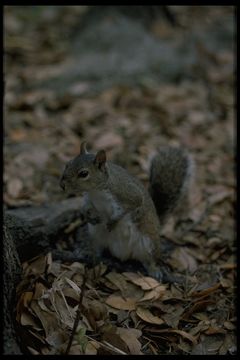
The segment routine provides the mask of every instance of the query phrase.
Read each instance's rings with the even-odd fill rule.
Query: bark
[[[15,241],[17,249],[21,262],[25,261],[43,252],[51,249],[51,245],[55,243],[65,227],[77,218],[81,216],[81,212],[82,198],[72,198],[51,204],[40,206],[23,207],[6,211],[6,223]]]
[[[115,15],[118,16],[119,14],[129,18],[135,19],[136,21],[140,22],[147,28],[155,21],[161,18],[165,19],[173,26],[179,26],[176,17],[173,11],[169,6],[164,6],[155,5],[143,6],[139,5],[135,6],[122,6],[124,5],[118,6],[114,5],[112,6],[108,5],[104,6],[103,5],[99,6],[90,6],[88,10],[84,14],[81,19],[81,28],[88,26],[93,22],[95,22],[102,18],[107,16],[110,17]]]
[[[15,315],[14,311],[16,303],[16,287],[21,279],[21,265],[20,260],[23,262],[37,255],[44,250],[50,248],[52,241],[56,241],[58,236],[67,225],[81,215],[80,211],[82,199],[77,198],[73,199],[69,199],[49,205],[33,207],[24,207],[5,211],[4,217],[3,252],[4,273],[3,280],[4,333],[4,340],[3,342],[4,354],[23,354],[19,346],[15,330]]]
[[[4,230],[3,237],[3,271],[4,269],[3,278],[3,318],[4,322],[3,331],[4,329],[3,350],[5,355],[16,354],[22,354],[16,338],[15,327],[14,325],[15,321],[14,315],[15,301],[15,289],[17,284],[20,280],[21,276],[21,267],[15,244],[12,237],[10,231],[4,223],[3,230]]]

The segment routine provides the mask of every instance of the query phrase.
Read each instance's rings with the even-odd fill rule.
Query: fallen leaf
[[[223,324],[226,329],[231,330],[235,330],[236,326],[231,322],[229,321],[225,321],[224,324]]]
[[[161,284],[156,280],[153,278],[147,276],[143,276],[135,273],[129,272],[124,272],[123,275],[129,280],[135,284],[139,286],[144,290],[148,290],[153,289]]]
[[[227,270],[231,270],[236,268],[237,266],[237,264],[235,263],[225,263],[220,265],[219,264],[219,268]]]
[[[170,264],[172,264],[174,268],[176,268],[180,271],[187,270],[191,273],[193,273],[197,270],[198,266],[198,264],[196,260],[189,252],[187,248],[182,247],[179,247],[175,248],[171,255],[171,259],[169,260]]]
[[[48,289],[45,285],[41,284],[43,283],[38,281],[35,284],[35,289],[33,297],[33,299],[37,300],[37,299],[41,298]]]
[[[39,275],[44,274],[47,264],[47,260],[46,256],[44,256],[40,255],[28,262],[25,262],[23,265],[24,273],[25,277],[27,275],[34,274]]]
[[[88,341],[85,351],[85,354],[88,355],[97,355],[98,349],[100,348],[100,344],[99,344],[95,341],[93,340],[89,340],[91,341]]]
[[[53,309],[54,309],[58,322],[62,322],[64,326],[71,328],[73,327],[74,320],[76,315],[76,312],[72,307],[68,306],[67,302],[62,291],[60,290],[50,291],[50,295],[49,299],[51,303]]]
[[[18,142],[23,141],[26,137],[27,139],[27,135],[28,135],[26,131],[25,130],[20,128],[18,128],[11,130],[9,133],[9,138],[14,142]]]
[[[195,337],[188,333],[182,330],[174,329],[163,329],[151,328],[147,328],[147,332],[148,331],[155,333],[175,333],[180,335],[184,338],[188,339],[189,340],[194,344],[197,344],[197,339]]]
[[[114,351],[115,348],[118,354],[118,352],[117,350],[123,351],[124,353],[129,354],[128,346],[127,345],[123,339],[119,336],[121,335],[111,332],[104,332],[102,336],[102,338],[103,342],[112,345]]]
[[[64,295],[66,298],[70,298],[71,300],[68,301],[68,302],[72,300],[74,304],[77,304],[79,302],[79,298],[80,298],[78,293],[71,287],[72,288],[68,287],[67,287],[62,290]]]
[[[229,351],[230,354],[237,353],[237,340],[230,334],[226,334],[224,340],[221,345],[218,349],[219,349],[219,355],[227,355]]]
[[[233,191],[231,190],[228,190],[224,191],[214,194],[209,197],[208,198],[208,202],[210,206],[215,205],[223,201],[229,197],[232,197],[233,195]]]
[[[97,149],[110,149],[114,147],[119,147],[123,145],[123,140],[121,136],[113,132],[108,131],[108,132],[98,137],[95,141],[94,147]]]
[[[165,321],[167,325],[173,328],[177,328],[182,315],[184,311],[184,308],[182,307],[178,307],[180,308],[175,308],[177,309],[173,312],[162,315],[163,320]]]
[[[32,355],[40,355],[40,353],[36,350],[33,348],[29,346],[27,346],[27,347],[29,351]]]
[[[51,332],[47,337],[46,335],[46,339],[45,339],[49,345],[56,349],[58,348],[67,341],[69,337],[67,333],[68,332],[66,332],[59,328],[57,331],[55,331]]]
[[[217,284],[212,285],[214,286],[208,287],[208,288],[201,291],[195,291],[191,293],[191,296],[194,297],[202,297],[210,294],[211,293],[215,292],[221,285],[221,283],[217,283]]]
[[[73,344],[75,345],[72,345],[69,351],[69,355],[82,355],[83,353],[82,346],[78,344]]]
[[[159,285],[152,290],[148,291],[145,292],[144,296],[140,299],[137,301],[139,302],[152,300],[156,300],[160,298],[164,293],[166,289],[166,286],[162,285]]]
[[[135,299],[129,298],[124,299],[120,296],[114,295],[115,294],[111,295],[106,299],[106,304],[107,304],[115,308],[125,310],[135,310],[136,305],[136,301]]]
[[[39,325],[36,320],[36,317],[35,317],[26,310],[24,310],[21,314],[21,316],[20,321],[21,325],[25,326],[29,326],[33,328],[38,331],[41,330],[41,326],[40,328]]]
[[[33,292],[26,291],[28,292],[23,292],[20,297],[17,304],[16,309],[16,319],[19,323],[22,314],[25,309],[23,308],[28,308],[32,300],[33,296]]]
[[[7,191],[10,196],[14,198],[17,198],[20,194],[23,188],[23,182],[18,178],[14,178],[10,180],[9,180],[7,184]]]
[[[123,295],[127,290],[128,285],[126,280],[124,276],[122,274],[114,272],[111,272],[107,274],[106,273],[105,278],[106,278],[112,283],[120,290]]]
[[[108,313],[106,305],[101,302],[98,300],[95,299],[91,301],[88,301],[88,306],[90,313],[95,317],[93,318],[97,321],[104,319],[104,321],[107,317]]]
[[[129,328],[127,329],[118,327],[117,330],[117,334],[119,334],[121,338],[127,345],[131,355],[142,355],[141,348],[142,345],[138,339],[142,334],[141,330]]]
[[[206,309],[208,305],[215,304],[216,304],[216,302],[212,300],[202,300],[197,302],[188,310],[186,312],[183,317],[184,319],[188,319],[194,312],[199,312],[199,310],[201,310]]]
[[[66,277],[65,276],[65,281],[75,290],[78,295],[80,295],[81,291],[81,290],[77,284],[71,280]]]
[[[36,316],[41,322],[43,326],[45,333],[46,337],[59,329],[59,325],[58,320],[56,314],[53,313],[51,314],[48,312],[42,310],[38,305],[37,301],[35,299],[31,304],[31,308],[34,312],[36,315]]]
[[[88,276],[92,279],[100,278],[106,271],[107,270],[107,266],[105,264],[101,263],[99,264],[98,264],[93,268],[88,270]]]
[[[223,329],[218,327],[214,327],[210,326],[206,331],[203,332],[208,335],[219,334],[225,334],[226,332],[227,331]]]
[[[151,313],[149,309],[142,307],[138,306],[136,310],[136,314],[143,320],[146,322],[154,324],[160,325],[164,323],[164,320],[163,320],[157,316],[155,316]]]

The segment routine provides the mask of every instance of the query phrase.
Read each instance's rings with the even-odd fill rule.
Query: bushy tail
[[[149,191],[156,208],[160,221],[164,221],[167,215],[176,211],[188,198],[189,189],[193,174],[193,160],[186,150],[168,146],[161,148],[153,159],[151,164],[150,175],[150,184]]]

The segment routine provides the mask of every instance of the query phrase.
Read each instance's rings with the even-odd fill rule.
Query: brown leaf
[[[49,334],[46,338],[47,343],[56,349],[58,348],[66,342],[69,338],[69,336],[67,332],[62,330],[61,328],[57,329],[57,330],[50,333]]]
[[[143,297],[137,301],[139,302],[152,300],[156,300],[160,298],[164,293],[166,289],[166,286],[162,285],[160,285],[155,288],[149,291],[146,291]]]
[[[81,345],[79,344],[75,344],[73,345],[72,345],[69,351],[69,355],[81,355],[83,354],[83,350]]]
[[[185,338],[189,340],[194,344],[197,344],[197,341],[195,337],[188,333],[182,330],[174,329],[162,329],[152,328],[148,328],[145,330],[155,333],[175,333],[180,335]]]
[[[107,266],[105,264],[101,263],[99,264],[97,264],[94,268],[90,269],[89,268],[88,274],[89,278],[94,279],[99,278],[106,272],[107,268]]]
[[[224,278],[220,278],[220,282],[222,287],[225,288],[231,288],[233,285],[233,281],[229,279]]]
[[[139,286],[144,290],[150,290],[155,288],[161,284],[156,280],[153,278],[146,276],[140,275],[142,274],[138,274],[131,272],[124,272],[123,275],[129,280],[135,284]]]
[[[79,296],[76,291],[72,288],[67,287],[63,289],[63,293],[66,298],[70,298],[73,302],[73,303],[77,304],[79,301]]]
[[[167,331],[170,333],[176,333],[180,335],[184,338],[188,339],[189,340],[194,344],[198,343],[197,342],[196,338],[194,337],[190,334],[182,330],[175,329],[174,331],[174,329],[172,330]]]
[[[41,329],[37,323],[36,320],[36,318],[26,310],[24,310],[21,314],[21,316],[20,321],[21,325],[25,326],[29,326],[33,328],[38,331],[41,330]]]
[[[191,294],[192,297],[200,297],[208,295],[211,293],[215,292],[221,285],[221,283],[218,283],[208,288],[201,291],[196,291]]]
[[[66,277],[65,276],[65,280],[71,287],[76,293],[79,297],[79,294],[80,296],[81,290],[77,284],[73,281],[69,279]]]
[[[23,311],[25,311],[25,308],[28,308],[32,300],[33,296],[33,292],[23,292],[20,297],[17,304],[16,309],[16,320],[19,322],[21,318]]]
[[[208,335],[219,334],[225,334],[226,332],[227,331],[223,329],[218,327],[214,327],[210,326],[204,333]]]
[[[93,340],[89,340],[91,341],[88,341],[85,351],[85,354],[88,355],[97,355],[98,349],[100,348],[100,344],[99,344],[95,341]]]
[[[14,142],[18,142],[23,141],[27,136],[27,132],[23,129],[19,128],[15,128],[17,129],[10,130],[9,134],[9,138]]]
[[[40,355],[40,353],[36,350],[28,346],[27,347],[29,351],[32,355]]]
[[[227,270],[231,270],[236,268],[237,266],[237,264],[235,263],[225,263],[220,265],[219,264],[219,268]]]
[[[23,182],[18,178],[14,178],[10,180],[9,180],[7,184],[7,191],[10,196],[14,198],[15,198],[19,197],[21,190],[22,192],[23,186]]]
[[[38,256],[30,261],[23,264],[23,267],[25,276],[31,274],[33,274],[40,275],[44,273],[47,265],[47,258],[48,257],[40,255],[42,256]]]
[[[208,197],[208,201],[209,205],[215,205],[223,201],[229,197],[232,197],[233,195],[233,191],[231,190],[227,190],[211,195],[212,196]]]
[[[180,308],[176,308],[176,310],[174,312],[162,315],[163,320],[165,321],[167,325],[173,328],[177,328],[182,315],[184,311],[184,308],[182,307],[178,307]]]
[[[173,252],[171,255],[171,260],[169,261],[175,269],[176,268],[180,271],[187,270],[191,273],[195,272],[197,270],[198,266],[198,264],[196,260],[189,252],[187,248],[181,247],[177,247]]]
[[[142,334],[142,332],[140,330],[131,328],[127,329],[118,327],[117,329],[117,333],[119,334],[121,338],[127,345],[131,355],[140,355],[142,354],[141,350],[141,346],[142,346],[139,340],[138,339]]]
[[[205,313],[201,312],[199,313],[197,313],[193,314],[193,317],[201,321],[208,321],[209,319],[207,315]]]
[[[33,300],[31,304],[31,309],[33,310],[37,317],[41,322],[43,326],[46,336],[47,336],[56,331],[58,331],[59,327],[59,324],[56,316],[54,313],[50,313],[42,310],[39,306],[36,300]]]
[[[123,140],[121,136],[113,132],[108,132],[98,137],[95,141],[94,147],[97,149],[110,149],[114,147],[121,147],[123,144]]]
[[[208,305],[213,304],[217,303],[216,302],[212,300],[202,300],[204,301],[199,301],[194,304],[184,315],[184,319],[188,319],[194,312],[199,312],[199,310],[206,309]]]
[[[58,290],[53,287],[52,291],[50,293],[49,299],[51,303],[52,307],[55,311],[58,321],[62,322],[65,325],[63,326],[67,326],[72,329],[73,325],[76,311],[68,305],[63,293],[60,289]]]
[[[99,279],[99,283],[103,284],[103,286],[113,291],[117,291],[118,289],[118,287],[116,286],[111,282],[104,277],[103,277]]]
[[[114,295],[110,295],[106,300],[106,304],[107,304],[113,307],[113,308],[125,310],[135,310],[136,304],[136,300],[131,298],[127,298],[125,299],[120,296],[116,295],[112,294]]]
[[[126,293],[128,285],[126,280],[124,276],[122,274],[114,272],[111,272],[107,274],[106,273],[105,278],[106,278],[112,283],[120,290],[122,294]]]
[[[197,326],[194,327],[189,330],[190,334],[194,336],[205,331],[209,328],[210,324],[210,322],[208,321],[200,321]]]
[[[105,320],[106,319],[108,314],[106,305],[101,302],[101,301],[93,299],[95,300],[93,300],[88,301],[89,312],[90,311],[94,317],[96,321],[103,320],[101,319]]]
[[[230,334],[226,334],[225,338],[219,349],[219,355],[227,355],[228,351],[231,354],[235,353],[236,355],[237,349],[237,342],[236,338],[235,338]]]
[[[225,321],[224,323],[224,327],[229,330],[235,330],[236,326],[231,322],[229,321]]]
[[[136,314],[143,320],[146,322],[154,324],[160,325],[164,323],[164,320],[163,320],[157,316],[153,315],[150,311],[149,309],[139,306],[138,306],[136,310]]]
[[[112,345],[115,349],[116,347],[116,351],[119,350],[123,351],[124,353],[129,354],[129,352],[127,344],[122,339],[119,334],[117,334],[113,332],[104,332],[102,336],[102,340],[108,344]]]
[[[42,284],[42,282],[37,281],[35,284],[35,289],[33,297],[33,299],[37,300],[38,299],[44,294],[47,289],[48,291],[48,288]]]

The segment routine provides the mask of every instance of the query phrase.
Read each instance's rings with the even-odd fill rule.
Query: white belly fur
[[[126,214],[116,225],[110,233],[105,224],[113,217],[122,213],[122,208],[117,203],[110,193],[104,192],[99,192],[95,191],[94,193],[89,193],[85,201],[91,201],[103,219],[103,223],[95,225],[88,224],[89,233],[92,239],[94,249],[98,252],[104,248],[108,248],[112,255],[123,261],[129,259],[134,259],[142,261],[146,259],[146,255],[152,253],[152,244],[151,239],[139,232],[136,226],[131,219],[130,214]]]

